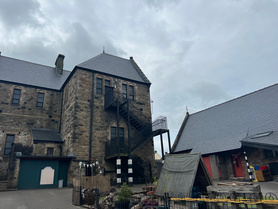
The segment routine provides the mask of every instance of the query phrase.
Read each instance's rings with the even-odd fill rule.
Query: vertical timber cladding
[[[59,184],[59,181],[63,180],[63,187],[67,187],[67,174],[68,170],[69,162],[68,160],[50,159],[21,159],[20,166],[18,185],[18,190],[25,189],[32,189],[53,188],[57,188]]]

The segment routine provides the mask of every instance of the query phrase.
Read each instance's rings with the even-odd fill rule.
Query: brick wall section
[[[60,117],[61,92],[29,87],[20,85],[16,85],[7,83],[0,83],[0,110],[3,112],[0,112],[0,178],[6,178],[9,158],[4,154],[4,150],[6,141],[7,134],[14,134],[15,138],[14,143],[20,143],[25,146],[32,146],[33,144],[31,132],[31,128],[37,128],[58,129]],[[12,100],[13,92],[14,88],[21,89],[20,105],[15,105],[11,104]],[[43,107],[36,107],[37,97],[39,91],[45,94]]]

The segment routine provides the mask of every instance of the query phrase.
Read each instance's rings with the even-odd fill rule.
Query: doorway
[[[232,154],[232,159],[234,167],[234,169],[236,177],[244,177],[244,175],[241,159],[239,152],[238,154]]]

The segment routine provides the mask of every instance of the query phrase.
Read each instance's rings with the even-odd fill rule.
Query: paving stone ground
[[[30,190],[24,190],[12,191],[0,192],[0,209],[79,209],[83,207],[81,207],[72,205],[72,188],[58,188],[54,189],[50,189]],[[271,192],[278,196],[278,182],[272,181],[267,182],[254,182],[255,185],[260,184],[263,195],[269,192]],[[141,184],[142,185],[135,185],[131,188],[134,192],[142,191],[142,186],[146,186]]]

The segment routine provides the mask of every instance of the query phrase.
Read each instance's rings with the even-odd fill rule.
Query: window
[[[52,148],[48,147],[47,150],[47,156],[53,156],[54,148]]]
[[[111,141],[115,141],[116,139],[116,127],[111,127]]]
[[[134,87],[133,86],[129,86],[129,98],[130,100],[134,100]]]
[[[44,93],[38,93],[37,100],[37,107],[43,107],[44,99]]]
[[[278,157],[278,152],[277,151],[269,150],[264,150],[265,159],[266,158],[273,158]]]
[[[114,142],[114,144],[117,140],[117,127],[111,127],[111,142]],[[124,128],[119,128],[119,132],[120,146],[123,147],[124,145]]]
[[[123,148],[124,146],[124,128],[119,128],[119,133],[120,147]]]
[[[20,101],[21,89],[14,89],[12,101],[12,104],[19,104]]]
[[[105,80],[105,85],[110,85],[110,80]]]
[[[127,98],[127,85],[126,84],[122,84],[122,94],[123,98]]]
[[[7,135],[6,139],[6,143],[5,147],[4,154],[7,155],[11,152],[12,147],[12,143],[14,142],[15,135]]]
[[[97,87],[96,91],[97,89],[97,94],[102,94],[102,81],[103,83],[102,79],[98,78],[97,79],[97,84],[96,89]]]

